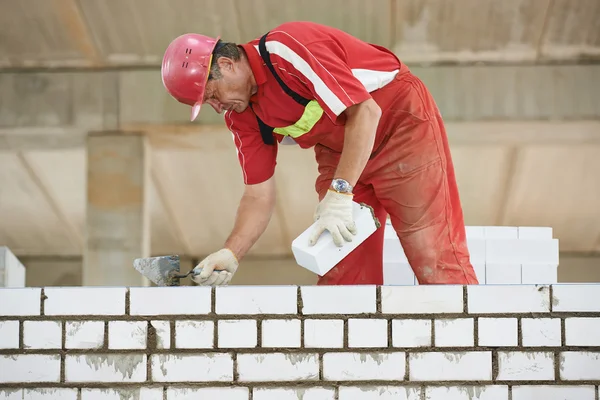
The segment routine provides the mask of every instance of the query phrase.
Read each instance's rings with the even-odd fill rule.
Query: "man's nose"
[[[207,100],[207,103],[212,106],[212,107],[217,113],[221,114],[222,110],[222,105],[220,102],[213,99],[209,99],[211,100]]]

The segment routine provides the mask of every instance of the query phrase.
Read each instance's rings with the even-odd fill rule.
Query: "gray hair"
[[[232,58],[235,61],[239,61],[241,53],[236,43],[230,42],[224,42],[219,40],[213,52],[212,61],[211,65],[208,79],[219,80],[222,76],[217,60],[222,57]]]

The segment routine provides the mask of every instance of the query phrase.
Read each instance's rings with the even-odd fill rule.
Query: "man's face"
[[[221,77],[217,79],[210,79],[207,83],[204,96],[204,103],[210,104],[219,115],[224,111],[231,110],[235,111],[239,113],[243,112],[248,106],[251,95],[251,82],[244,70],[239,64],[226,57],[222,57],[217,60],[219,64]]]

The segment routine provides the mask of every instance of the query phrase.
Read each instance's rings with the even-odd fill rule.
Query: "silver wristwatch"
[[[353,188],[350,184],[350,183],[343,179],[337,178],[332,180],[330,188],[340,193],[352,193]]]

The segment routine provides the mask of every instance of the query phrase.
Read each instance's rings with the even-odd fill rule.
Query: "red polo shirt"
[[[311,22],[289,22],[272,29],[267,37],[266,48],[271,54],[271,60],[279,76],[291,89],[307,99],[316,99],[325,112],[311,131],[295,139],[296,143],[303,148],[308,148],[320,143],[336,151],[341,151],[343,146],[343,127],[345,120],[342,113],[346,108],[371,98],[373,92],[390,82],[398,72],[408,70],[392,52],[384,48],[364,42],[340,30]],[[241,45],[246,53],[259,90],[251,99],[254,111],[249,107],[242,113],[231,111],[226,112],[225,121],[234,138],[239,161],[242,168],[245,184],[261,183],[273,176],[276,163],[277,146],[263,144],[256,115],[266,124],[272,127],[285,127],[293,124],[302,116],[304,108],[284,92],[262,59],[258,50],[259,37],[251,42]],[[283,139],[282,135],[274,134],[279,143]]]

